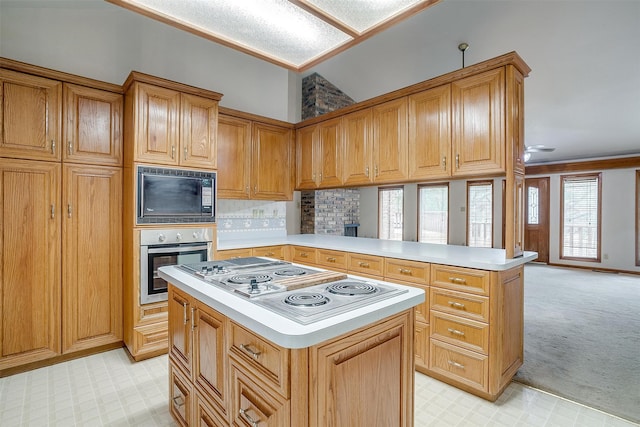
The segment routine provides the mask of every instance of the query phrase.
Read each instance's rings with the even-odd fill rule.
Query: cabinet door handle
[[[247,184],[246,189],[246,194],[249,195],[250,189],[249,191],[249,187]]]
[[[240,407],[239,412],[248,422],[253,427],[258,427],[260,421],[253,420],[253,418],[248,414],[248,410],[241,408]]]
[[[187,307],[188,303],[186,301],[184,302],[183,303],[183,325],[185,325],[186,326],[188,321],[187,312]]]
[[[448,364],[457,368],[464,369],[465,367],[464,365],[454,361],[448,360]]]
[[[368,268],[370,267],[369,263],[365,262],[359,262],[359,264],[358,265],[363,268]]]
[[[188,149],[186,146],[183,151],[184,151],[184,160],[187,160],[188,154]]]
[[[55,217],[55,205],[53,204],[51,204],[50,209],[50,215],[51,219],[54,219]]]
[[[454,335],[461,336],[465,336],[465,333],[462,331],[455,329],[451,328],[447,328],[448,332]]]
[[[254,188],[254,194],[258,193],[257,192],[257,185],[255,185]]]
[[[376,164],[374,167],[374,177],[377,177],[379,174],[378,170],[378,166]]]
[[[449,277],[449,281],[456,284],[466,284],[466,279],[462,278],[453,277]]]
[[[240,348],[254,359],[257,360],[261,354],[262,353],[258,350],[253,348],[254,347],[250,344],[240,344]]]
[[[196,327],[195,322],[195,309],[193,306],[191,309],[191,331],[194,331],[195,327]]]
[[[458,302],[448,301],[448,303],[451,307],[459,309],[464,309],[466,305]]]
[[[320,181],[322,181],[322,173],[319,174]]]
[[[400,268],[399,271],[401,274],[408,275],[412,275],[412,270],[408,269]]]
[[[446,156],[443,156],[442,158],[442,162],[443,170],[446,170]]]
[[[456,161],[456,169],[459,169],[459,154],[456,154],[455,163]]]
[[[171,158],[174,159],[175,159],[175,154],[176,150],[175,145],[172,145],[171,152]]]
[[[365,169],[365,174],[368,178],[369,174],[369,169],[368,165]]]
[[[55,154],[55,150],[56,144],[54,140],[51,140],[51,153],[54,154]]]
[[[73,148],[73,144],[72,141],[68,141],[68,155],[72,155]]]
[[[72,217],[72,208],[71,204],[68,204],[68,210],[67,208],[68,218],[70,218]]]

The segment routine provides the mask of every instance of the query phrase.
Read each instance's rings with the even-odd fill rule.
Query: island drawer
[[[252,253],[253,256],[261,257],[265,257],[283,260],[285,259],[284,254],[284,250],[282,246],[268,246],[264,247],[259,247],[253,248]]]
[[[382,278],[384,274],[384,258],[376,256],[353,253],[349,253],[347,258],[348,260],[348,271],[355,274],[362,273],[366,275]]]
[[[487,297],[438,288],[436,287],[431,287],[430,294],[431,309],[483,322],[489,322],[489,298]]]
[[[431,271],[431,285],[460,291],[484,295],[488,295],[490,286],[490,271],[432,264]]]
[[[484,354],[488,354],[489,346],[489,326],[485,323],[437,312],[432,310],[430,314],[431,337],[458,346],[466,348],[470,350]]]
[[[343,271],[347,269],[347,253],[339,251],[323,249],[317,249],[317,264],[331,269]]]
[[[388,278],[426,285],[429,284],[430,272],[430,264],[426,263],[413,261],[390,258],[385,258],[385,271],[384,275],[386,279]]]
[[[231,321],[230,346],[230,353],[234,355],[248,367],[265,381],[270,384],[284,396],[289,398],[289,350],[278,346],[256,335],[235,323]]]
[[[309,264],[317,264],[317,250],[314,248],[298,246],[292,246],[291,251],[292,262],[296,263]]]
[[[488,391],[488,357],[483,355],[454,346],[431,338],[430,343],[430,370],[436,373],[447,377],[473,388],[486,392]]]

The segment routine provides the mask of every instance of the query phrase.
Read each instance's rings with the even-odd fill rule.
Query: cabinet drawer
[[[441,342],[437,340],[431,339],[430,344],[430,369],[435,373],[440,374],[453,379],[468,386],[478,389],[485,392],[488,390],[488,357],[483,355]]]
[[[376,276],[382,278],[384,274],[384,258],[376,256],[348,253],[348,271],[355,274],[360,273],[371,276]]]
[[[236,258],[241,258],[248,257],[252,256],[252,251],[249,247],[245,249],[234,249],[217,251],[215,257],[216,260],[222,260]]]
[[[431,275],[431,285],[466,292],[485,295],[489,295],[490,276],[490,272],[488,271],[432,264]]]
[[[442,313],[431,311],[430,318],[431,334],[431,338],[435,338],[448,343],[466,348],[470,350],[485,354],[488,354],[489,342],[489,328],[487,324]]]
[[[329,250],[321,249],[317,249],[317,264],[326,267],[330,269],[339,270],[347,270],[347,254],[344,252]]]
[[[198,395],[196,395],[194,412],[195,410],[195,425],[202,427],[226,427],[228,424],[223,416],[221,415],[215,410],[204,400]]]
[[[431,309],[479,321],[488,323],[489,319],[489,298],[487,297],[454,291],[433,287],[431,287],[430,292]]]
[[[426,263],[390,258],[385,258],[385,274],[384,272],[385,279],[390,278],[420,284],[429,284],[430,270],[430,264]]]
[[[231,410],[231,424],[235,426],[285,427],[290,426],[290,401],[283,398],[262,385],[250,375],[246,373],[242,366],[237,364],[233,359],[231,365],[231,371],[232,393],[233,402]]]
[[[305,247],[297,246],[293,246],[291,252],[292,262],[295,262],[305,264],[317,264],[317,250],[314,248]]]
[[[289,397],[289,374],[288,370],[289,364],[289,350],[277,346],[243,328],[235,323],[231,323],[231,343],[230,350],[240,360],[255,373],[281,393],[284,397]]]
[[[261,247],[253,248],[252,252],[254,256],[261,257],[265,257],[277,259],[284,260],[284,251],[282,246],[268,246],[266,247]]]
[[[169,369],[170,387],[170,412],[177,424],[184,427],[191,425],[191,418],[192,400],[193,396],[191,383],[170,363]]]

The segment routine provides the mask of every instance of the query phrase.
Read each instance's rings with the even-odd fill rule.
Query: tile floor
[[[0,427],[27,426],[114,426],[175,426],[168,412],[168,380],[167,357],[163,356],[132,364],[124,349],[119,349],[0,379]],[[415,427],[438,426],[478,426],[593,427],[628,427],[637,425],[606,414],[513,382],[494,404],[420,374],[416,374]]]

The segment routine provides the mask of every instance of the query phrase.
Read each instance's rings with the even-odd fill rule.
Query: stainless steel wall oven
[[[167,293],[168,285],[166,281],[158,276],[158,268],[162,266],[193,263],[212,260],[212,236],[209,228],[179,228],[177,229],[150,229],[140,230],[140,305],[167,300]]]

